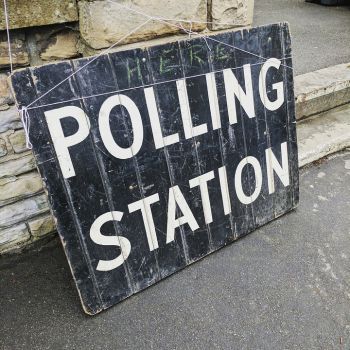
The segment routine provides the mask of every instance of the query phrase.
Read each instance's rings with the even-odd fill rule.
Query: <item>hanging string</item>
[[[26,146],[28,149],[32,149],[32,144],[30,141],[29,133],[30,127],[30,120],[27,107],[23,106],[20,110],[21,121],[22,121],[24,128],[26,140]]]
[[[74,101],[86,98],[96,97],[113,93],[147,86],[144,85],[122,90],[108,92],[89,96],[76,98],[64,101],[47,104],[42,104],[39,106],[32,106],[37,102],[50,93],[101,56],[107,53],[120,43],[151,21],[155,20],[180,29],[189,35],[189,40],[193,34],[194,35],[198,36],[204,40],[207,46],[209,51],[212,51],[207,41],[210,40],[228,47],[241,51],[259,58],[266,61],[268,58],[264,57],[229,44],[216,39],[210,36],[199,33],[192,30],[193,23],[204,23],[208,24],[213,22],[191,20],[175,19],[153,16],[143,12],[116,2],[111,0],[106,1],[130,11],[141,15],[147,18],[147,20],[129,32],[116,42],[106,49],[102,51],[97,55],[71,74],[27,105],[28,106],[22,106],[19,110],[24,127],[26,138],[26,145],[30,150],[32,147],[29,137],[30,120],[28,110]],[[11,68],[11,72],[13,71],[9,29],[7,9],[6,4],[6,0],[4,0],[5,18],[6,22],[9,47],[9,55]],[[190,28],[186,29],[182,23],[186,23],[190,24]],[[186,78],[191,78],[205,75],[204,73]],[[218,23],[216,24],[227,25],[232,25],[232,23]],[[287,65],[281,64],[281,65],[291,69],[294,69]],[[260,65],[262,62],[251,64],[252,65]],[[174,81],[177,79],[166,81],[169,82]],[[234,69],[243,68],[241,67],[235,67]],[[157,84],[162,84],[167,82],[161,82]],[[288,58],[286,57],[280,60],[284,60]],[[168,22],[177,22],[177,24]],[[149,86],[158,85],[156,84],[149,85]]]
[[[8,51],[10,66],[10,70],[12,74],[13,71],[13,65],[11,47],[10,32],[9,27],[9,23],[7,7],[7,1],[5,0],[3,0],[4,8],[4,12],[6,27],[7,35],[8,47]]]
[[[183,32],[188,34],[188,40],[192,39],[191,38],[191,35],[196,33],[192,31],[193,24],[194,23],[190,22],[189,21],[190,27],[191,28],[187,29],[181,24],[183,23],[179,23],[179,26],[182,30]],[[208,43],[206,38],[205,37],[203,38],[206,44],[208,49],[211,52],[212,51]]]
[[[105,50],[101,52],[91,60],[74,72],[61,81],[46,92],[30,103],[26,108],[31,109],[30,107],[65,82],[94,61],[102,55],[108,52],[117,45],[149,22],[155,20],[181,29],[188,34],[195,35],[202,37],[206,40],[211,40],[237,50],[247,53],[247,54],[255,56],[264,60],[268,60],[269,59],[245,50],[226,43],[206,35],[201,34],[192,30],[192,25],[189,30],[179,25],[166,22],[169,21],[175,21],[175,19],[162,19],[162,17],[157,17],[151,16],[143,12],[118,3],[111,0],[106,0],[109,2],[116,5],[124,8],[128,10],[139,14],[144,16],[148,18],[147,20],[128,33],[115,43]],[[195,22],[199,23],[201,21],[177,20],[176,21],[182,22],[186,22],[188,23]],[[281,65],[291,69],[293,69],[292,67],[282,64]],[[214,23],[212,22],[201,22],[204,23]],[[209,48],[208,42],[207,44],[208,48]]]
[[[148,19],[142,24],[137,27],[105,50],[104,50],[98,55],[89,61],[84,65],[74,72],[50,89],[45,93],[33,101],[27,106],[22,106],[19,111],[24,128],[26,140],[26,146],[28,149],[32,149],[32,144],[30,140],[30,119],[28,111],[33,104],[37,102],[61,85],[66,81],[90,64],[102,55],[108,52],[117,45],[142,27],[147,24],[150,20]]]
[[[181,26],[182,31],[188,34],[188,40],[192,39],[191,38],[192,31],[192,27],[193,25],[191,21],[190,25],[190,29],[186,29],[182,24],[183,23],[179,23],[180,28]]]
[[[222,22],[214,21],[216,22],[210,21],[205,21],[197,20],[193,19],[189,20],[174,18],[169,18],[157,16],[153,16],[147,15],[153,18],[151,19],[158,20],[171,21],[181,23],[179,22],[186,23],[194,23],[207,24],[211,24],[224,25],[231,26],[234,24],[232,23]],[[113,4],[117,4],[122,6],[126,8],[127,9],[131,10],[132,8],[115,2],[113,1],[107,1]],[[140,13],[139,13],[140,15],[142,11],[140,10],[139,9]],[[135,4],[134,7],[133,9],[135,9]]]
[[[27,110],[32,110],[40,108],[52,106],[57,105],[64,103],[77,101],[91,98],[104,96],[107,95],[121,93],[142,88],[146,88],[169,83],[175,82],[180,78],[170,79],[165,81],[157,82],[153,82],[150,84],[146,84],[138,85],[128,88],[116,90],[112,90],[107,92],[96,94],[79,97],[74,98],[67,100],[56,102],[46,104],[42,104],[38,106],[26,107]],[[206,76],[207,73],[203,73],[199,74],[186,76],[186,79],[191,79]],[[209,73],[222,73],[224,70],[213,70]],[[250,64],[250,66],[262,65],[264,62],[257,62],[259,63]],[[235,70],[241,69],[245,66],[239,66],[230,69]]]
[[[116,2],[112,0],[105,0],[109,2],[127,10],[138,14],[153,20],[155,20],[170,26],[176,27],[183,30],[183,26],[171,23],[168,21],[176,21],[173,19],[167,19],[162,17],[158,17],[152,16],[142,11]],[[268,60],[268,58],[259,55],[251,52],[229,44],[216,39],[210,36],[196,32],[191,30],[191,34],[198,36],[204,39],[210,40],[223,45],[256,57],[264,60]],[[186,22],[190,23],[191,21],[177,20],[177,22]],[[281,65],[293,70],[293,68],[289,66],[282,64]],[[203,22],[197,21],[195,22],[202,23],[215,23],[213,22]],[[216,24],[222,24],[221,22]],[[189,32],[185,30],[187,33]]]
[[[30,124],[30,120],[27,108],[26,107],[22,107],[20,111],[21,120],[23,125],[26,139],[26,146],[28,149],[32,149],[32,144],[30,141],[29,134]],[[7,6],[7,1],[3,0],[4,8],[4,12],[6,27],[7,35],[8,49],[8,53],[10,65],[10,70],[12,74],[13,72],[13,63],[12,59],[11,42],[10,37],[9,20]]]
[[[128,33],[108,48],[104,50],[97,55],[76,71],[71,74],[29,104],[28,103],[27,109],[33,109],[31,106],[47,95],[76,74],[94,61],[102,55],[108,52],[117,45],[149,22],[153,20],[159,21],[181,29],[186,33],[190,35],[191,34],[197,35],[203,38],[206,42],[210,51],[210,48],[206,40],[208,39],[232,48],[260,58],[264,60],[268,60],[269,59],[245,50],[226,43],[218,40],[206,35],[201,34],[192,30],[192,24],[190,29],[186,29],[181,25],[175,25],[166,21],[175,21],[174,19],[162,19],[162,17],[157,17],[151,16],[143,12],[133,9],[129,7],[115,2],[110,0],[106,0],[113,4],[117,5],[126,9],[144,16],[148,18],[147,20]],[[214,23],[212,22],[191,21],[187,20],[175,20],[177,21],[191,23],[191,22],[198,23]],[[281,65],[291,69],[293,69],[292,67],[282,64]],[[71,100],[67,100],[66,102]]]
[[[43,94],[29,104],[28,103],[27,109],[35,103],[37,102],[61,85],[79,72],[85,68],[101,56],[107,53],[117,45],[121,42],[144,26],[149,22],[150,22],[150,19],[147,19],[147,20],[125,35],[120,39],[109,47],[101,52],[77,70],[68,76]]]

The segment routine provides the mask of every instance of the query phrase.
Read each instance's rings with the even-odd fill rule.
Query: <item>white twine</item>
[[[29,138],[30,120],[28,112],[27,107],[22,107],[20,111],[19,111],[21,118],[22,123],[24,127],[25,136],[26,140],[26,146],[28,149],[32,149],[32,143],[31,143]],[[4,7],[4,11],[6,26],[7,35],[8,47],[8,51],[10,66],[10,70],[12,74],[13,72],[13,65],[11,47],[10,33],[9,26],[9,21],[7,8],[7,4],[6,0],[3,0]]]
[[[32,149],[32,144],[30,141],[29,135],[30,125],[30,120],[27,107],[24,106],[19,110],[21,118],[24,128],[26,140],[26,146],[28,149]]]
[[[140,10],[136,10],[136,9],[116,2],[112,0],[105,0],[109,2],[127,10],[138,14],[148,18],[152,20],[155,20],[180,29],[184,29],[183,26],[170,23],[167,22],[169,21],[186,22],[190,23],[192,21],[169,19],[167,19],[162,17],[158,17],[152,16]],[[259,55],[251,52],[229,44],[216,39],[210,36],[193,31],[191,31],[191,34],[196,35],[204,39],[210,40],[223,45],[248,54],[264,60],[268,60],[268,58]],[[281,65],[293,70],[291,66],[281,64]],[[198,23],[215,23],[213,22],[206,22],[196,21]],[[228,24],[226,23],[220,23],[214,22],[220,25],[223,24]]]
[[[190,29],[186,29],[182,24],[183,23],[179,23],[179,28],[183,30],[183,31],[189,35],[188,39],[190,40],[192,35],[192,34],[196,34],[196,32],[192,31],[192,28],[193,24],[194,23],[190,22]],[[203,37],[204,40],[208,49],[211,52],[212,51],[207,41],[207,38],[205,37]],[[168,22],[167,24],[169,24]]]
[[[68,102],[72,102],[95,97],[99,97],[111,94],[121,93],[132,90],[160,85],[175,82],[180,78],[171,79],[164,81],[158,82],[154,82],[150,84],[146,84],[138,85],[128,88],[116,90],[112,90],[107,92],[96,94],[79,97],[74,98],[67,100],[46,104],[42,104],[39,106],[29,107],[26,109],[31,110],[56,105]],[[208,73],[202,73],[200,74],[186,76],[186,79],[190,79],[204,76]],[[208,72],[211,73],[222,73],[224,70],[215,70]],[[250,66],[262,65],[264,62],[257,62],[259,63],[250,64]],[[237,70],[242,68],[245,66],[238,66],[230,69]]]
[[[120,39],[109,47],[101,52],[77,70],[68,76],[50,89],[42,95],[40,96],[29,104],[28,105],[27,107],[29,107],[44,97],[52,91],[61,85],[66,81],[68,80],[93,62],[101,56],[107,53],[117,45],[135,32],[148,23],[152,19],[147,19],[147,20],[125,35]]]
[[[188,37],[189,41],[191,39],[192,29],[192,21],[190,24],[190,29],[186,29],[182,24],[181,22],[179,25],[184,32],[188,34]]]
[[[29,107],[33,105],[33,104],[37,102],[54,90],[80,71],[90,64],[102,55],[108,52],[126,38],[131,35],[145,25],[151,20],[149,19],[142,24],[138,26],[108,48],[104,50],[99,54],[89,61],[84,65],[64,79],[46,92],[33,101],[27,106],[22,106],[19,111],[24,128],[26,139],[26,146],[28,149],[32,149],[32,144],[30,141],[29,131],[30,125],[30,120],[28,112],[28,109],[34,109]],[[52,106],[54,104],[47,104]],[[43,106],[38,106],[38,108]],[[69,101],[64,101],[67,102]]]
[[[109,47],[101,52],[77,70],[71,74],[26,106],[22,106],[19,111],[24,128],[26,137],[26,144],[27,148],[32,149],[32,145],[29,136],[30,120],[28,110],[45,107],[78,100],[106,95],[108,94],[160,84],[176,81],[176,79],[147,85],[136,86],[132,88],[98,94],[47,104],[42,104],[39,106],[32,106],[37,102],[82,70],[101,56],[107,53],[117,45],[151,21],[155,20],[180,29],[184,32],[187,33],[190,40],[192,35],[197,35],[205,41],[209,51],[212,51],[207,41],[210,40],[223,45],[246,53],[264,60],[269,59],[264,57],[226,43],[206,35],[193,31],[193,23],[215,23],[205,21],[176,19],[153,16],[141,11],[124,5],[111,0],[106,1],[130,11],[141,15],[147,18],[147,20],[125,35],[120,39]],[[4,0],[5,17],[7,29],[9,52],[11,71],[12,73],[12,58],[10,44],[10,38],[8,22],[8,17],[6,4],[6,0]],[[182,23],[190,23],[190,29],[185,28]],[[185,78],[192,78],[206,75],[204,74],[199,74]],[[214,22],[221,25],[232,25],[232,23],[220,23]],[[281,65],[291,69],[294,69],[287,65],[281,64]],[[261,62],[250,65],[258,65],[263,63]],[[284,60],[290,57],[280,58],[280,60]],[[170,22],[176,22],[180,24],[168,23]],[[243,67],[235,67],[234,69],[238,69]],[[220,71],[212,72],[215,73]]]

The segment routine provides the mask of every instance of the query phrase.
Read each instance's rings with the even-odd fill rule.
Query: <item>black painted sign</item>
[[[242,31],[228,32],[205,38],[201,37],[148,48],[107,54],[94,58],[85,58],[21,70],[12,74],[12,83],[19,107],[28,106],[29,134],[38,166],[45,183],[59,232],[85,311],[94,314],[153,284],[294,208],[298,201],[298,171],[291,54],[289,30],[287,24],[277,24]]]

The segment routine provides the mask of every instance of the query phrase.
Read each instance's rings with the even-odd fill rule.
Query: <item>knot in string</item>
[[[188,34],[188,40],[191,39],[191,34],[193,34],[192,29],[192,22],[188,22],[190,23],[190,27],[189,29],[185,28],[183,24],[180,22],[179,21],[178,25],[181,30],[185,33]]]
[[[32,149],[32,144],[30,141],[29,133],[30,125],[30,120],[28,112],[28,108],[26,106],[22,106],[19,111],[24,128],[26,140],[26,146],[28,149]]]

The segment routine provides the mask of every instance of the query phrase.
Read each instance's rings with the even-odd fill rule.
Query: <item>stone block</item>
[[[309,164],[326,156],[340,151],[350,147],[350,105],[348,104],[327,111],[303,121],[297,123],[298,149],[298,155],[299,167]],[[344,168],[344,177],[349,177]]]
[[[0,138],[0,157],[2,157],[6,156],[8,152],[6,142],[5,140]],[[1,168],[0,170],[1,172]]]
[[[27,227],[24,223],[2,230],[0,228],[0,253],[4,253],[11,250],[18,248],[26,242],[30,240],[30,234]]]
[[[0,207],[5,205],[28,197],[36,194],[43,191],[43,184],[40,175],[36,172],[32,172],[23,175],[7,177],[0,179]]]
[[[13,154],[13,150],[9,140],[9,136],[13,134],[14,132],[13,130],[9,130],[5,132],[0,134],[0,150],[1,148],[0,155],[0,160],[7,158],[11,155]]]
[[[240,26],[248,26],[252,24],[253,18],[254,0],[210,0],[208,8],[208,18],[210,23],[208,25],[211,30],[215,30],[226,29],[235,27]]]
[[[28,225],[31,233],[34,238],[38,238],[53,232],[57,229],[56,228],[55,223],[53,217],[49,214],[47,215],[36,218],[33,219],[28,222]]]
[[[47,41],[42,49],[40,54],[40,58],[45,61],[59,60],[73,58],[79,56],[79,53],[77,48],[78,38],[79,37],[77,32],[66,30],[53,34]]]
[[[9,135],[9,141],[15,153],[19,153],[23,152],[27,150],[26,143],[26,136],[24,130],[17,130],[19,131],[15,131],[13,134]]]
[[[350,63],[333,66],[316,71],[300,75],[295,77],[294,82],[296,101],[296,115],[298,120],[333,108],[350,102]]]
[[[41,194],[1,207],[0,208],[0,230],[11,226],[15,224],[29,219],[40,214],[48,212],[49,210],[47,198],[45,194]]]
[[[11,107],[5,110],[0,111],[0,133],[6,132],[7,131],[11,129],[14,130],[18,129],[23,128],[23,124],[22,123],[18,112],[15,106],[11,106]]]
[[[0,164],[0,179],[2,178],[16,176],[30,171],[35,169],[36,167],[35,161],[33,156],[30,152],[29,154],[22,153],[19,158],[11,159],[5,162],[1,163]],[[1,156],[1,138],[0,140],[0,158]]]
[[[9,87],[7,79],[8,79],[8,75],[6,74],[1,73],[0,76],[0,106],[5,105],[14,104],[14,100],[11,92]]]
[[[108,1],[79,1],[79,22],[81,35],[88,45],[95,49],[100,49],[108,47],[119,40],[147,20],[147,17],[130,11]],[[124,1],[119,3],[137,9],[153,16],[190,20],[195,20],[203,22],[207,21],[207,0],[180,0],[176,1],[166,0],[161,3],[157,1],[134,0],[130,6],[130,2]],[[142,41],[170,34],[181,32],[181,29],[158,21],[153,20],[142,27],[136,32],[127,37],[122,43],[124,44],[138,41]],[[199,31],[206,29],[206,23],[197,23],[193,22],[192,30]]]
[[[76,0],[12,0],[7,2],[10,29],[29,27],[45,25],[57,23],[61,23],[77,21],[78,19]],[[3,5],[0,8],[0,30],[6,29],[6,24],[4,18]]]
[[[29,56],[25,44],[25,39],[24,34],[19,33],[12,35],[11,40],[11,53],[13,66],[25,66],[29,64]],[[8,68],[10,65],[8,46],[7,36],[5,32],[0,34],[0,68]]]
[[[6,156],[0,157],[0,165],[1,169],[3,169],[2,165],[7,162],[9,162],[17,160],[25,156],[29,156],[32,155],[32,152],[28,150],[28,151],[17,154],[13,153],[13,151],[8,153]]]

